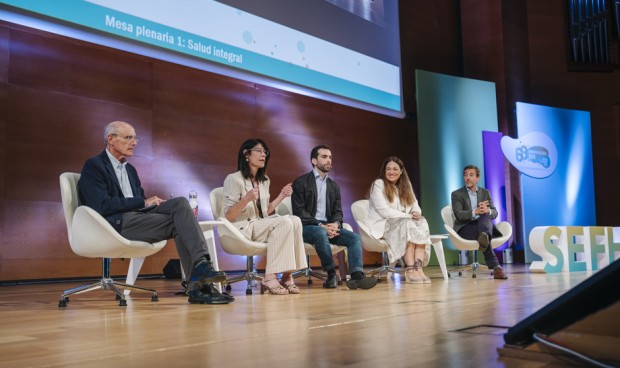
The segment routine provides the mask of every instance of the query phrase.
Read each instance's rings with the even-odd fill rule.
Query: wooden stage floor
[[[500,357],[497,349],[504,345],[503,336],[507,329],[530,315],[588,277],[592,273],[550,274],[533,274],[523,265],[506,265],[509,280],[493,280],[489,273],[480,273],[474,280],[469,272],[443,281],[439,268],[428,268],[427,273],[432,276],[432,284],[404,284],[398,277],[383,282],[371,290],[348,290],[344,285],[334,290],[323,289],[319,281],[308,287],[303,278],[297,279],[303,294],[282,296],[260,295],[258,287],[251,296],[245,296],[245,282],[234,284],[232,292],[237,301],[225,306],[189,305],[185,296],[174,295],[180,288],[179,280],[139,279],[137,285],[158,289],[160,301],[152,303],[148,294],[132,293],[126,307],[119,307],[111,292],[98,291],[72,296],[67,308],[57,308],[61,291],[87,282],[33,284],[0,286],[0,367],[234,367],[445,367],[548,367],[552,366]]]

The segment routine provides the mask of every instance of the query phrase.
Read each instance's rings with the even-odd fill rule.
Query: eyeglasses
[[[258,148],[254,148],[250,150],[256,152],[260,155],[265,154],[265,156],[269,156],[270,154],[271,153],[267,150],[262,149]]]
[[[131,135],[125,136],[120,136],[116,134],[111,134],[112,136],[116,136],[123,139],[128,142],[135,140],[136,144],[137,142],[138,144],[139,140],[138,136]]]

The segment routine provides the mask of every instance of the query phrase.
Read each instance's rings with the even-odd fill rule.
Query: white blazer
[[[228,209],[238,203],[242,197],[248,193],[253,187],[251,180],[244,178],[240,171],[238,171],[227,176],[224,182],[223,191],[224,196],[222,210],[220,216],[224,218]],[[250,201],[233,222],[234,226],[243,231],[241,232],[250,239],[252,234],[247,233],[250,222],[255,221],[260,219],[258,212],[258,207],[255,201]],[[268,209],[270,198],[269,190],[270,182],[269,177],[267,180],[259,183],[259,187],[261,207],[263,213],[263,217],[268,217]]]
[[[372,186],[370,195],[368,216],[364,222],[370,229],[371,235],[378,239],[383,238],[385,225],[388,218],[399,218],[397,217],[411,218],[411,213],[416,211],[420,213],[422,212],[417,200],[410,206],[405,206],[401,204],[398,195],[394,198],[393,202],[389,202],[385,193],[384,187],[384,183],[382,179],[376,179]]]

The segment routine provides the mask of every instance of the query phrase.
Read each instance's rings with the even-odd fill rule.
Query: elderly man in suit
[[[477,240],[485,258],[486,265],[493,270],[494,279],[507,279],[506,275],[500,266],[497,257],[490,246],[490,240],[501,235],[494,225],[492,221],[499,214],[493,204],[489,191],[478,186],[480,176],[480,172],[479,168],[473,165],[467,165],[463,171],[465,186],[451,193],[451,199],[452,207],[456,219],[454,225],[454,229],[462,238],[470,240]]]
[[[141,184],[137,171],[126,159],[132,157],[138,141],[134,128],[126,122],[115,121],[108,124],[104,131],[104,140],[105,148],[102,153],[87,160],[84,165],[78,185],[80,203],[90,207],[99,213],[126,239],[153,242],[174,238],[177,249],[186,275],[190,275],[188,288],[189,302],[193,304],[227,304],[234,300],[232,296],[221,294],[212,283],[226,280],[226,275],[222,272],[214,269],[207,249],[206,241],[187,199],[179,197],[167,200],[154,196],[147,198]]]
[[[334,262],[330,247],[330,243],[347,247],[349,268],[351,269],[351,277],[346,286],[351,289],[369,289],[375,286],[378,281],[373,277],[366,277],[363,271],[363,265],[361,241],[360,235],[342,228],[343,214],[341,206],[340,190],[335,181],[328,177],[328,173],[331,169],[332,156],[330,148],[325,145],[320,145],[313,148],[311,152],[311,162],[314,169],[309,173],[298,177],[293,183],[293,193],[291,197],[293,214],[299,217],[303,225],[303,242],[314,245],[324,270],[328,273],[328,277],[322,287],[327,288],[337,288],[337,279]]]

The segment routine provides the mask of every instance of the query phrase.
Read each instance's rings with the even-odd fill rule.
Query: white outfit
[[[249,202],[243,210],[232,223],[245,236],[253,241],[264,242],[268,243],[267,249],[266,270],[267,274],[291,271],[306,268],[307,264],[302,235],[302,227],[300,219],[295,216],[280,216],[276,215],[268,216],[267,212],[270,197],[269,190],[270,182],[268,178],[259,184],[260,207],[264,218],[260,217],[256,201]],[[243,178],[242,173],[238,171],[227,176],[224,182],[223,192],[224,196],[221,216],[224,217],[227,210],[234,205],[253,188],[251,180]]]
[[[423,263],[426,267],[430,259],[430,255],[431,243],[428,224],[425,218],[421,217],[419,221],[414,221],[411,217],[411,213],[416,212],[423,213],[416,199],[412,205],[408,206],[401,204],[399,197],[396,195],[393,201],[389,202],[385,193],[383,179],[378,179],[373,183],[370,195],[368,216],[364,222],[370,229],[371,235],[376,238],[385,240],[389,244],[388,255],[390,262],[394,262],[401,258],[405,253],[407,243],[422,244],[426,244],[425,255]]]

